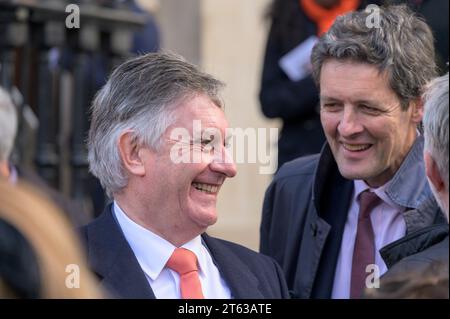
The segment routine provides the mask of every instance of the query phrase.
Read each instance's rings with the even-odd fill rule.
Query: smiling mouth
[[[353,152],[361,152],[367,150],[372,147],[372,144],[352,144],[342,143],[343,147],[347,150]]]
[[[207,194],[217,194],[220,188],[219,186],[215,185],[201,183],[197,183],[193,182],[192,185],[195,189],[201,192],[203,192]]]

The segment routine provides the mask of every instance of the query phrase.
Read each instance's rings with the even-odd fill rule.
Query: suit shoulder
[[[98,222],[99,217],[97,217],[97,218],[84,225],[77,228],[78,233],[83,234],[86,236],[90,228]]]
[[[383,277],[389,278],[396,275],[411,271],[423,270],[430,265],[434,263],[438,264],[440,263],[448,265],[449,257],[449,241],[448,236],[445,239],[433,245],[422,251],[404,258],[397,263],[393,265]]]
[[[88,224],[77,228],[77,231],[78,237],[83,245],[86,246],[87,246],[88,240],[88,228],[90,224]]]
[[[225,240],[209,236],[208,235],[209,241],[215,241],[216,245],[220,245],[224,246],[231,251],[236,255],[242,260],[248,263],[256,263],[260,264],[261,262],[272,263],[275,261],[271,258],[239,244],[235,243]]]
[[[89,232],[90,234],[92,228],[99,227],[101,227],[102,223],[103,218],[104,220],[105,214],[103,213],[95,219],[88,223],[82,226],[77,228],[77,232],[83,244],[87,245],[87,244],[89,240]]]
[[[448,235],[445,239],[440,242],[433,245],[426,249],[418,253],[405,258],[404,262],[420,263],[421,262],[427,263],[432,262],[448,262],[449,250],[449,242]],[[402,261],[398,262],[401,263]]]
[[[237,270],[243,274],[247,273],[249,282],[257,281],[261,293],[266,298],[276,299],[281,298],[288,298],[289,296],[287,285],[281,269],[274,259],[256,252],[252,250],[235,243],[220,239],[214,238],[204,234],[203,238],[212,255],[221,266],[233,272]],[[239,283],[245,285],[242,281],[248,279],[241,278]]]

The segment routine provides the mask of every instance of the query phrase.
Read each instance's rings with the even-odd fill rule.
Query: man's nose
[[[364,129],[363,125],[361,124],[360,119],[357,113],[353,108],[354,107],[346,107],[348,106],[344,107],[344,112],[342,113],[342,117],[338,125],[338,131],[340,135],[344,137],[348,137],[358,133],[361,133]]]
[[[229,178],[236,176],[237,172],[236,164],[225,147],[221,147],[220,151],[216,150],[214,153],[214,158],[210,165],[211,170],[223,174]]]

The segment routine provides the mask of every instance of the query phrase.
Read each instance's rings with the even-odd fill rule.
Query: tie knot
[[[363,192],[360,196],[360,213],[359,218],[365,218],[369,217],[372,210],[379,204],[380,200],[380,198],[373,192],[371,192],[367,190]]]
[[[166,266],[171,269],[178,273],[179,275],[183,275],[191,272],[198,271],[197,257],[192,251],[182,248],[177,248],[167,262]]]

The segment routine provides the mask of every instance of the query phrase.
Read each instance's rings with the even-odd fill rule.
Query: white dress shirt
[[[131,220],[115,201],[114,204],[114,212],[117,220],[124,234],[126,239],[134,253],[140,266],[145,274],[148,281],[157,299],[181,299],[180,288],[180,276],[174,271],[165,267],[167,262],[176,248],[176,247],[164,239]],[[199,267],[199,275],[204,297],[208,299],[231,299],[231,294],[230,289],[221,276],[208,251],[202,242],[200,235],[181,247],[194,252],[198,259]]]
[[[336,268],[332,296],[333,299],[348,299],[350,295],[351,274],[353,255],[357,229],[359,210],[359,203],[358,196],[363,192],[368,189],[376,193],[382,201],[379,205],[375,207],[370,216],[374,232],[376,253],[375,256],[375,263],[378,267],[380,276],[386,272],[387,268],[379,252],[381,248],[405,236],[406,232],[406,224],[402,213],[407,209],[396,204],[386,195],[385,190],[389,184],[388,183],[376,189],[372,189],[363,180],[354,180],[354,192],[350,208],[345,226],[339,255]]]

